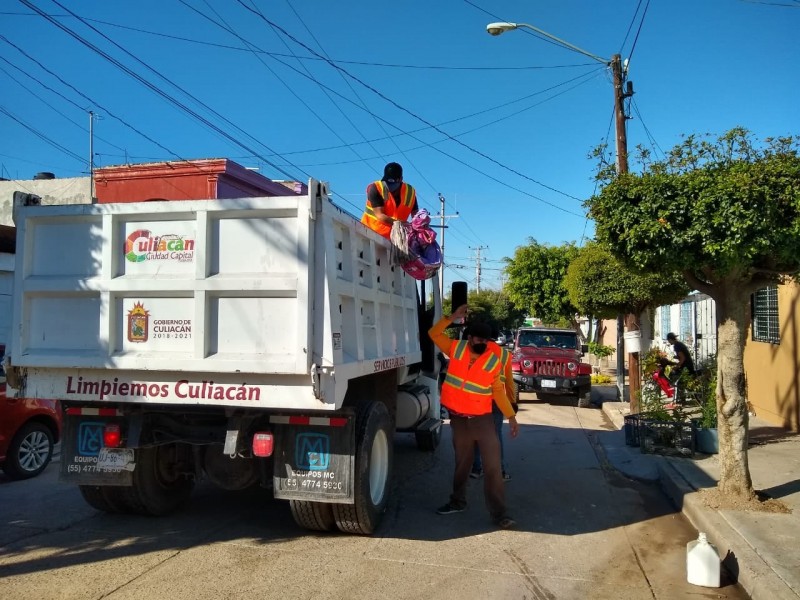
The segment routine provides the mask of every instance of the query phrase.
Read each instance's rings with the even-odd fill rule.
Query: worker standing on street
[[[512,439],[518,435],[518,426],[503,384],[500,379],[501,363],[499,358],[487,349],[492,327],[483,323],[470,323],[468,340],[450,340],[444,330],[455,319],[464,319],[467,313],[467,304],[455,309],[451,317],[444,317],[429,330],[429,335],[438,348],[450,357],[447,373],[442,387],[441,402],[449,411],[455,457],[455,468],[452,493],[448,503],[437,509],[437,513],[444,515],[463,511],[466,507],[466,490],[476,442],[483,458],[485,500],[494,524],[505,529],[516,525],[506,512],[505,493],[500,461],[500,446],[492,415],[492,403],[495,402],[503,414],[509,418]]]
[[[495,354],[501,361],[500,379],[504,386],[506,395],[515,413],[517,409],[515,405],[516,393],[511,366],[511,355],[509,351],[493,341],[488,341],[487,346],[489,351]],[[504,444],[502,434],[502,428],[505,416],[495,402],[492,402],[492,413],[494,424],[500,443],[500,453],[502,476],[503,480],[507,481],[511,479],[507,469],[504,454]],[[474,458],[470,478],[480,478],[483,474],[482,461],[480,451],[476,443],[474,450]]]
[[[401,165],[395,162],[389,162],[384,169],[384,175],[382,179],[369,184],[366,191],[367,195],[366,206],[360,222],[389,240],[394,221],[408,221],[409,216],[416,214],[418,210],[415,189],[403,181],[403,170]]]

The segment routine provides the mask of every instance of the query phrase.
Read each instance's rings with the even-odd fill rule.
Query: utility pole
[[[445,236],[445,230],[448,226],[446,224],[446,219],[456,218],[460,216],[458,212],[454,214],[448,215],[445,212],[445,197],[440,193],[437,194],[440,202],[440,211],[439,216],[441,221],[440,225],[432,227],[439,227],[441,230],[441,234],[439,237],[439,242],[442,259],[442,264],[440,268],[440,286],[442,297],[443,299],[445,294],[444,285],[445,248],[444,242]]]
[[[616,168],[618,175],[628,173],[628,159],[626,125],[626,117],[624,107],[624,99],[633,95],[632,83],[627,81],[627,89],[623,90],[624,76],[620,54],[612,55],[610,66],[612,71],[614,94],[614,108],[616,131]],[[636,351],[628,353],[629,392],[631,413],[636,413],[639,409],[639,395],[641,388],[639,368],[639,347],[635,347]],[[623,400],[624,378],[624,340],[622,322],[623,316],[618,316],[617,362],[617,381],[620,400]],[[640,332],[639,314],[629,314],[624,316],[624,324],[630,332]],[[639,338],[639,346],[642,338]]]
[[[488,249],[488,246],[480,246],[473,248],[476,252],[476,290],[479,294],[481,287],[480,289],[481,277],[481,258],[480,253],[482,249]]]
[[[93,156],[93,130],[94,114],[92,110],[88,111],[89,117],[89,164],[90,186],[90,199],[93,204],[94,201],[95,193],[94,186],[93,163],[94,165]]]
[[[439,192],[438,196],[440,203],[441,234],[439,243],[441,252],[442,263],[440,269],[440,285],[441,297],[444,298],[444,268],[445,246],[445,202],[445,197]]]

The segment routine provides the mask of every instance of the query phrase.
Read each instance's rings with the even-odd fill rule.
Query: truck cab
[[[518,391],[530,391],[541,393],[574,396],[579,407],[588,407],[590,402],[591,386],[591,366],[581,360],[587,349],[581,344],[576,332],[569,329],[542,327],[520,328],[516,335],[512,356],[512,372]]]

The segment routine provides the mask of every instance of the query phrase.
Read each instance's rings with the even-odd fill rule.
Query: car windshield
[[[577,339],[575,335],[567,333],[541,332],[535,332],[530,331],[526,332],[520,332],[519,337],[519,347],[529,347],[573,349],[577,348]]]

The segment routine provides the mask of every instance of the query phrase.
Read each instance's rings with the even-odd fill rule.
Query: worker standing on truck
[[[403,170],[401,165],[395,162],[389,162],[384,169],[384,175],[382,179],[369,184],[366,191],[367,195],[366,207],[360,222],[389,240],[394,221],[408,221],[409,216],[416,214],[418,210],[415,189],[403,181]]]
[[[488,350],[498,356],[501,362],[500,378],[512,408],[516,412],[515,400],[516,394],[511,367],[511,357],[510,352],[495,342],[489,340],[487,344]],[[507,470],[504,455],[504,444],[502,434],[502,428],[505,416],[495,402],[492,402],[492,414],[495,428],[500,444],[500,453],[502,476],[503,480],[508,482],[511,478]],[[474,450],[474,456],[472,468],[470,474],[471,478],[480,478],[483,474],[482,462],[480,450],[476,443]]]
[[[514,527],[515,523],[506,512],[505,493],[501,470],[499,441],[492,416],[492,401],[496,403],[504,415],[509,418],[512,439],[518,435],[518,427],[514,413],[500,378],[501,360],[486,348],[491,334],[491,327],[483,323],[470,323],[468,340],[450,340],[443,330],[454,320],[466,318],[467,304],[455,309],[451,317],[444,317],[429,330],[429,335],[439,349],[450,357],[448,371],[442,387],[441,402],[449,411],[455,457],[455,468],[452,493],[448,503],[437,509],[437,513],[444,515],[463,511],[466,507],[466,489],[473,459],[474,445],[478,444],[483,460],[485,501],[495,524],[502,528]]]

